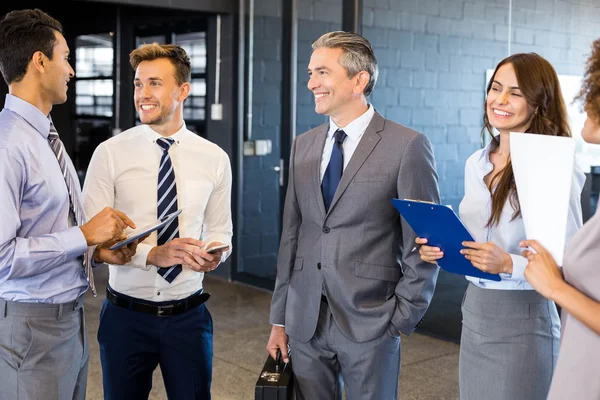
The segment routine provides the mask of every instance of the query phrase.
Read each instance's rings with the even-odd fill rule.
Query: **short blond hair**
[[[191,64],[190,59],[185,50],[181,46],[173,44],[166,44],[162,45],[155,42],[150,44],[144,44],[134,50],[130,54],[130,64],[135,71],[142,61],[150,61],[162,58],[168,58],[175,67],[175,78],[178,85],[191,81]]]
[[[342,49],[343,53],[340,59],[340,63],[347,71],[350,77],[355,75],[362,71],[368,72],[370,76],[369,81],[364,90],[364,95],[368,96],[373,90],[377,81],[378,75],[378,68],[377,63],[371,43],[365,38],[355,33],[342,31],[333,31],[323,35],[315,41],[312,45],[313,50],[323,47],[328,48],[337,48]]]

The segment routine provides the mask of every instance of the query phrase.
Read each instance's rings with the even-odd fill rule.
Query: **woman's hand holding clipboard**
[[[491,274],[480,270],[472,265],[461,252],[464,247],[462,243],[466,241],[474,242],[473,238],[454,211],[448,206],[423,201],[406,199],[392,199],[392,203],[415,232],[419,238],[427,239],[428,247],[438,248],[442,254],[441,258],[437,259],[437,263],[440,267],[448,272],[497,281],[502,280],[498,274]],[[434,262],[433,259],[427,262]],[[431,258],[435,255],[430,254]]]

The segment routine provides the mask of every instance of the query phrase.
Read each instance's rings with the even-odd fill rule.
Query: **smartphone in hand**
[[[226,244],[220,244],[222,245],[217,245],[207,248],[205,251],[210,254],[213,254],[220,250],[230,247]]]

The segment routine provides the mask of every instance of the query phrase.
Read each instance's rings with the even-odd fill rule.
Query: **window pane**
[[[173,35],[173,42],[182,46],[187,52],[192,64],[192,73],[205,73],[206,69],[206,32],[192,32],[194,33],[176,34]]]
[[[193,112],[192,119],[195,120],[204,120],[205,118],[205,110],[202,108],[198,108],[200,109],[194,109]]]
[[[82,106],[88,106],[93,105],[93,102],[94,100],[92,96],[82,95],[77,95],[76,98],[76,104]]]
[[[184,118],[196,120],[204,120],[205,116],[206,94],[206,83],[205,79],[201,78],[197,78],[193,80],[192,78],[190,95],[189,95],[184,107]]]
[[[201,78],[196,78],[198,79],[192,79],[191,86],[191,95],[194,96],[206,96],[206,83],[205,79]]]
[[[79,114],[111,117],[113,114],[112,110],[113,100],[113,79],[99,79],[95,80],[76,81],[76,113]]]
[[[143,44],[151,44],[155,42],[159,44],[166,44],[166,39],[164,35],[157,35],[153,36],[136,37],[136,47],[138,47],[142,45]]]
[[[88,77],[113,76],[113,59],[114,55],[113,46],[113,39],[110,33],[105,34],[85,35],[77,36],[75,41],[76,45],[76,64],[75,69],[76,73],[76,77]]]
[[[196,97],[192,99],[192,103],[194,107],[204,107],[205,105],[205,97]]]

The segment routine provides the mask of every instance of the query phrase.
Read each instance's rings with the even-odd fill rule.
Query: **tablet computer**
[[[115,250],[120,248],[167,225],[180,214],[183,210],[180,209],[157,220],[153,223],[144,227],[136,229],[127,234],[127,238],[121,241],[116,243],[109,248],[109,250]]]
[[[493,274],[482,271],[472,265],[459,250],[464,248],[462,241],[475,241],[454,211],[449,206],[416,200],[400,199],[393,199],[392,203],[419,237],[428,239],[427,245],[434,247],[439,247],[445,255],[437,261],[440,268],[452,273],[491,280],[500,281],[501,277],[497,274]]]

